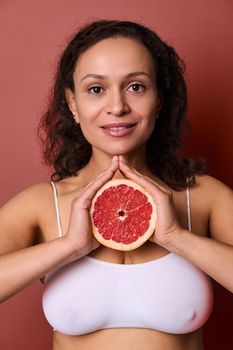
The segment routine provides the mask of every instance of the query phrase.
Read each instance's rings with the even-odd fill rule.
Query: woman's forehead
[[[82,79],[82,76],[89,74],[97,74],[107,76],[117,74],[123,74],[127,75],[131,72],[139,71],[143,71],[150,75],[155,75],[155,66],[153,58],[148,49],[142,44],[134,39],[121,37],[119,38],[110,38],[102,40],[85,51],[79,58],[76,65],[75,74],[76,78]]]

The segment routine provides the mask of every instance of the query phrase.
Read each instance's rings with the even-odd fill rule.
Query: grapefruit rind
[[[93,234],[97,241],[98,241],[103,245],[109,248],[114,249],[121,251],[128,251],[133,250],[139,247],[152,236],[156,228],[156,223],[157,219],[156,212],[156,206],[153,200],[151,195],[142,187],[136,183],[131,180],[127,179],[112,179],[99,189],[93,199],[90,211],[92,226]],[[100,234],[98,229],[95,225],[93,220],[93,216],[95,203],[98,197],[107,189],[113,186],[118,186],[122,184],[124,184],[138,190],[144,194],[147,198],[152,207],[152,212],[149,226],[145,233],[135,241],[129,244],[117,242],[111,239],[106,239]]]

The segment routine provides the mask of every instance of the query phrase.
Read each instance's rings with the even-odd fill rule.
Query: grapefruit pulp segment
[[[142,245],[152,235],[155,230],[156,224],[156,206],[150,194],[143,188],[131,180],[125,179],[114,179],[109,181],[97,192],[92,201],[90,212],[92,224],[93,234],[100,243],[110,248],[125,251],[133,250]]]

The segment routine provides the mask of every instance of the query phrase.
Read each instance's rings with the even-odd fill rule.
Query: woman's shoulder
[[[212,176],[208,175],[199,175],[195,177],[195,184],[190,187],[190,192],[191,204],[195,207],[198,212],[203,212],[208,216],[210,216],[214,209],[219,207],[219,203],[223,201],[229,201],[233,200],[232,198],[233,194],[232,190],[225,184],[220,180]]]
[[[62,179],[58,181],[53,181],[48,180],[47,182],[42,182],[33,184],[20,191],[16,196],[11,199],[14,201],[22,201],[31,205],[35,204],[35,206],[42,206],[47,204],[54,200],[54,188],[57,194],[60,198],[66,197],[71,197],[80,192],[84,188],[87,183],[77,176],[73,176]],[[52,187],[52,181],[54,185]]]
[[[232,189],[223,182],[220,180],[212,176],[208,175],[202,175],[198,176],[195,176],[196,182],[191,188],[191,193],[194,198],[198,198],[199,204],[203,203],[209,207],[211,208],[218,203],[219,203],[219,200],[223,200],[229,197],[229,198],[233,196],[233,192]]]
[[[205,193],[209,193],[209,197],[215,196],[216,194],[223,193],[232,193],[232,189],[228,186],[222,181],[221,180],[209,175],[198,175],[200,176],[195,176],[196,182],[196,183],[193,188],[194,191]]]
[[[46,203],[50,201],[52,197],[51,186],[48,182],[41,183],[32,185],[20,191],[3,205],[0,209],[0,229],[1,233],[0,238],[2,252],[9,252],[32,245],[33,245],[39,236],[39,225],[44,211],[49,216],[49,205]]]
[[[40,182],[42,183],[37,183],[29,186],[21,190],[2,205],[0,212],[1,215],[10,215],[14,212],[14,217],[21,216],[29,219],[36,220],[39,213],[43,208],[46,208],[46,202],[51,201],[52,195],[52,190],[50,182]]]
[[[44,199],[44,197],[50,195],[51,191],[51,183],[49,182],[40,182],[42,183],[37,183],[30,185],[27,187],[19,191],[15,196],[10,199],[10,201],[22,201],[33,203],[33,199],[40,201]]]
[[[233,192],[231,188],[225,184],[220,180],[216,178],[211,176],[206,175],[204,176],[196,176],[196,184],[193,189],[193,196],[197,203],[200,208],[205,208],[209,213],[209,225],[211,236],[221,241],[233,243],[232,233],[233,221],[232,213],[233,211]]]

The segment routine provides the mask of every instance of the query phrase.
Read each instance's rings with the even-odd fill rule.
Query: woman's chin
[[[108,151],[108,155],[109,153],[112,157],[115,156],[124,155],[126,157],[131,157],[135,155],[136,152],[137,154],[137,150],[130,148],[129,148],[124,147],[112,150],[109,149]]]
[[[108,153],[112,155],[112,156],[119,155],[129,154],[133,154],[139,150],[137,149],[141,148],[137,145],[124,143],[122,141],[121,145],[120,143],[116,144],[112,143],[106,144],[106,147],[102,148],[103,151]]]

